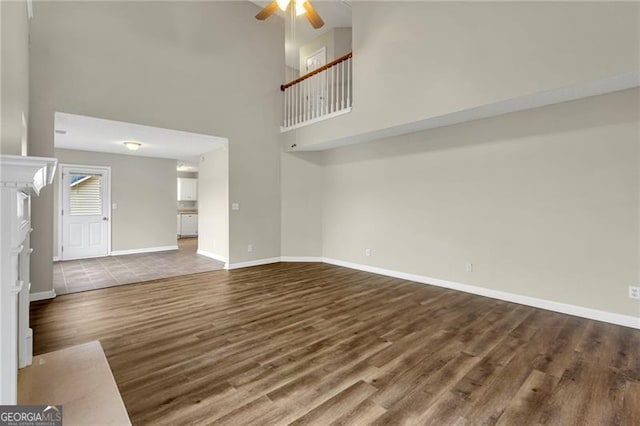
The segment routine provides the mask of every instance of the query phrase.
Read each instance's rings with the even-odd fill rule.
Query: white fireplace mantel
[[[11,405],[17,403],[17,369],[32,364],[32,331],[29,327],[30,260],[33,250],[30,245],[31,223],[31,196],[38,195],[44,186],[52,183],[57,163],[55,158],[28,157],[0,155],[0,380],[0,405]]]
[[[4,187],[11,187],[21,189],[30,188],[37,196],[43,186],[52,183],[57,163],[56,158],[18,156],[8,155],[0,155],[0,184]]]

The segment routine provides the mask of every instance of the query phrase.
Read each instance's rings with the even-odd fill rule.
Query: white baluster
[[[313,86],[312,107],[313,105],[312,114],[312,119],[317,117],[317,89],[318,83],[317,74],[313,76]]]
[[[345,109],[345,88],[346,84],[345,71],[346,67],[344,61],[341,63],[342,73],[342,88],[341,105],[341,109]]]
[[[321,84],[321,79],[320,74],[316,74],[315,76],[316,80],[315,89],[316,93],[315,100],[315,118],[319,117],[320,113],[320,106]]]
[[[329,75],[328,77],[327,98],[326,103],[327,101],[327,112],[330,114],[332,111],[333,104],[332,103],[332,94],[334,81],[333,76],[333,67],[332,67],[327,70],[327,71]]]
[[[289,127],[290,125],[290,91],[291,93],[290,88],[286,88],[285,91],[285,127]]]
[[[294,112],[293,123],[294,125],[297,124],[297,120],[298,114],[297,116],[298,108],[298,86],[297,84],[293,86],[294,90]]]
[[[310,109],[309,103],[310,101],[310,78],[309,80],[308,78],[304,80],[305,90],[305,97],[304,101],[305,105],[305,109],[304,120],[302,121],[306,121],[309,119]]]
[[[318,97],[318,81],[317,74],[313,76],[313,114],[312,118],[317,118],[318,114],[318,109],[317,111],[318,104],[317,99],[318,101],[317,95]]]
[[[288,126],[292,125],[293,105],[293,86],[291,86],[287,89],[288,93],[289,104],[288,113]]]
[[[326,115],[328,114],[328,70],[324,70],[322,74],[323,74],[322,79],[323,77],[323,91],[322,95],[323,103],[322,101],[323,110],[323,114]]]
[[[351,98],[350,93],[351,87],[350,85],[352,72],[351,71],[351,63],[352,59],[350,57],[347,61],[347,107],[351,107]]]
[[[283,113],[283,124],[285,128],[287,124],[286,121],[286,117],[287,103],[286,94],[286,90],[285,88],[284,97],[284,103],[283,108],[284,106]]]
[[[333,90],[334,92],[334,112],[338,111],[339,106],[338,101],[338,93],[339,77],[338,70],[339,64],[338,64],[331,68],[334,68],[335,76],[335,86]]]

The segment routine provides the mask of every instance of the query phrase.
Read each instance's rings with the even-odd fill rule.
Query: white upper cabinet
[[[193,178],[177,178],[177,189],[178,201],[197,201],[197,179]]]

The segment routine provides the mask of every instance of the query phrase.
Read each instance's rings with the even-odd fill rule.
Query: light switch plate
[[[231,207],[233,211],[234,210],[239,210],[240,208],[239,203],[232,203]]]

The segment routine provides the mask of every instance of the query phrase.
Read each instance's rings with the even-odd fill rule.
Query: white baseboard
[[[328,258],[323,258],[325,263],[373,273],[422,283],[465,292],[543,309],[600,321],[640,329],[640,317],[624,315],[558,302],[526,296],[470,285],[424,276],[396,271]]]
[[[53,289],[49,291],[32,293],[30,295],[30,301],[34,302],[37,301],[56,298],[54,297],[56,297],[55,289],[54,291]]]
[[[283,256],[279,258],[281,262],[323,262],[323,258],[321,257],[316,257],[294,256]]]
[[[127,255],[132,254],[150,253],[155,252],[165,251],[178,250],[178,245],[171,245],[169,246],[164,246],[144,248],[139,249],[121,250],[115,250],[111,252],[111,256]]]
[[[227,263],[227,261],[226,257],[210,252],[199,249],[198,249],[196,254],[200,255],[216,260]]]
[[[53,256],[53,262],[57,262],[59,261],[59,257],[57,256]]]
[[[226,269],[230,269],[229,270],[242,268],[262,265],[266,264],[277,263],[281,261],[281,257],[276,257],[272,258],[260,259],[256,260],[229,264],[227,264]]]

